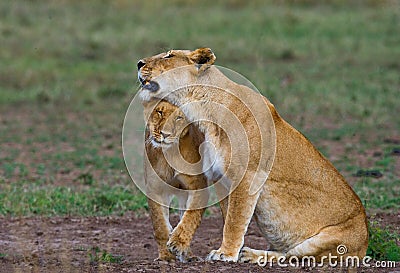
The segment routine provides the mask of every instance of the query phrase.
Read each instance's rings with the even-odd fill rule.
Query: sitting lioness
[[[207,181],[204,175],[186,175],[181,173],[168,162],[168,157],[174,157],[177,150],[186,162],[195,163],[200,161],[199,147],[204,140],[204,135],[196,127],[189,123],[179,108],[164,101],[151,101],[144,103],[144,113],[147,125],[146,130],[146,139],[145,148],[146,152],[145,169],[145,180],[147,191],[149,209],[153,224],[155,238],[158,245],[159,254],[157,259],[170,261],[176,259],[182,262],[190,261],[197,258],[191,255],[190,244],[193,236],[200,223],[207,200],[200,200],[209,197],[202,195],[178,200],[187,203],[182,207],[185,209],[178,225],[172,230],[169,218],[169,204],[173,196],[170,190],[165,187],[165,183],[175,188],[186,190],[199,190],[207,187]],[[185,197],[182,192],[178,195]]]
[[[201,48],[194,51],[182,50],[174,50],[138,61],[138,76],[142,86],[139,94],[144,101],[155,99],[164,99],[179,107],[190,122],[208,118],[214,122],[197,123],[199,130],[204,133],[205,141],[212,143],[215,148],[215,152],[203,151],[204,162],[213,161],[214,165],[204,172],[208,178],[230,181],[231,189],[224,224],[222,245],[216,250],[212,250],[207,257],[208,260],[236,261],[257,263],[262,258],[267,258],[315,256],[317,260],[322,260],[323,256],[336,255],[364,257],[367,249],[368,237],[365,211],[358,197],[344,179],[327,159],[321,155],[305,137],[281,118],[271,103],[261,95],[256,96],[254,91],[245,86],[237,84],[229,79],[216,67],[212,65],[216,58],[209,48]],[[243,246],[245,233],[253,214],[268,243],[267,251],[251,249]],[[225,126],[224,120],[229,120],[230,128],[234,133],[227,138],[228,131],[221,133],[220,122]],[[265,147],[263,142],[276,136],[276,147]],[[336,251],[339,245],[344,245],[348,252]],[[247,140],[242,138],[240,131],[244,130]],[[255,108],[255,113],[249,110],[249,106]],[[235,115],[230,119],[228,113]],[[272,170],[269,166],[273,159]]]

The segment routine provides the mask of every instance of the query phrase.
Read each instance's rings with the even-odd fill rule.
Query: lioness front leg
[[[218,184],[214,184],[214,186],[218,200],[219,200],[219,204],[223,220],[224,224],[227,213],[228,207],[228,202],[229,196],[228,198],[229,190],[230,189],[226,189],[224,186],[217,183]]]
[[[169,220],[169,208],[161,205],[148,198],[148,203],[150,215],[153,223],[154,235],[156,241],[158,246],[158,250],[159,254],[157,260],[161,260],[170,261],[175,260],[175,256],[167,249],[167,242],[169,238],[169,235],[172,229]]]
[[[224,225],[222,243],[219,249],[211,251],[206,259],[211,260],[232,261],[237,262],[238,260],[240,250],[244,243],[244,237],[253,214],[259,196],[259,192],[252,195],[249,194],[250,183],[252,182],[253,176],[248,174],[247,173],[234,191],[229,195],[228,204],[228,209]]]
[[[170,252],[174,254],[179,261],[185,262],[200,258],[192,256],[190,249],[190,245],[195,232],[199,226],[208,200],[208,195],[206,192],[198,193],[194,191],[190,193],[186,204],[186,208],[180,221],[177,226],[173,230],[167,243],[167,247]],[[185,185],[194,190],[201,188],[205,188],[207,184],[203,177],[190,177],[182,175],[181,179],[183,180]]]
[[[199,259],[199,258],[192,256],[190,249],[190,245],[194,234],[200,224],[202,216],[205,210],[206,209],[198,209],[196,210],[189,210],[185,211],[181,220],[177,226],[174,229],[167,243],[167,247],[170,252],[175,255],[178,260],[182,262],[186,262]]]

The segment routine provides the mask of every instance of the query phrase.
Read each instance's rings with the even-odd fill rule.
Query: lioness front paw
[[[167,248],[176,258],[178,260],[181,262],[187,262],[195,259],[194,257],[190,257],[190,249],[189,244],[183,243],[180,241],[178,236],[172,236],[174,235],[173,233],[171,237],[167,243]]]
[[[167,250],[165,249],[164,251],[160,251],[159,256],[153,261],[158,262],[172,262],[176,260],[175,255],[174,255]]]
[[[216,250],[212,250],[209,254],[206,259],[208,261],[220,261],[233,262],[237,262],[238,260],[238,259],[237,255],[230,255],[226,253],[225,253],[220,249]]]

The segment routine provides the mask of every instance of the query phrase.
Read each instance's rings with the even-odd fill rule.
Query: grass
[[[369,222],[369,245],[367,255],[374,259],[378,260],[395,261],[400,261],[400,248],[397,243],[400,242],[400,235],[391,231],[387,228],[383,228],[376,222]]]
[[[374,163],[370,165],[370,169],[381,172],[383,174],[382,178],[376,179],[368,177],[363,177],[358,179],[358,183],[354,186],[355,190],[363,202],[368,212],[369,211],[398,211],[400,208],[400,180],[397,174],[395,176],[396,168],[396,158],[392,156],[389,152],[391,149],[384,148],[383,154],[372,160]],[[354,168],[350,168],[353,172],[360,168],[354,165]]]
[[[1,184],[2,191],[0,194],[0,214],[13,216],[34,215],[43,215],[47,216],[60,215],[108,215],[112,214],[121,215],[129,211],[134,211],[147,208],[147,198],[132,185],[128,185],[124,187],[118,185],[114,186],[106,185],[91,185],[91,187],[68,186],[59,186],[39,185],[42,183],[28,183],[23,181],[9,185]]]
[[[400,179],[392,182],[385,179],[380,181],[375,181],[372,179],[364,179],[355,186],[355,190],[363,202],[365,207],[369,211],[377,211],[375,210],[384,211],[398,211],[400,208],[400,198],[399,191]]]
[[[169,48],[193,48],[204,45],[214,48],[219,64],[231,68],[245,75],[285,112],[292,113],[294,117],[301,112],[307,112],[305,118],[312,119],[322,112],[335,122],[344,118],[359,123],[393,122],[391,113],[400,100],[395,95],[398,88],[398,66],[394,60],[400,55],[398,32],[398,11],[389,5],[374,6],[353,4],[296,6],[267,4],[261,1],[249,6],[233,7],[229,4],[205,5],[195,2],[194,6],[186,5],[179,0],[167,5],[124,1],[112,4],[90,1],[83,3],[36,3],[16,1],[11,4],[3,3],[4,17],[3,34],[7,50],[2,55],[3,63],[0,70],[5,77],[0,102],[43,100],[71,100],[83,103],[92,103],[112,94],[122,96],[130,90],[134,82],[135,60]],[[294,83],[282,88],[282,81],[289,76]],[[149,19],[148,13],[159,14],[156,18]],[[199,14],[208,14],[207,21]],[[378,106],[371,109],[370,104]]]
[[[123,260],[123,256],[119,255],[115,255],[107,252],[106,250],[102,250],[98,247],[93,247],[89,250],[88,254],[91,263],[121,263]]]
[[[103,1],[31,1],[18,0],[0,2],[0,38],[2,43],[0,71],[0,214],[16,216],[37,215],[97,215],[120,214],[144,208],[146,203],[144,196],[135,188],[124,166],[121,149],[121,133],[124,114],[137,89],[136,60],[172,48],[193,49],[202,46],[211,47],[217,56],[217,64],[230,68],[244,75],[273,102],[282,116],[307,136],[334,163],[360,196],[370,214],[378,211],[387,213],[399,211],[399,158],[389,152],[399,147],[400,64],[400,8],[396,1],[297,1],[253,1],[249,3],[241,0],[219,1],[187,1],[175,0],[166,2],[117,0],[110,3]],[[384,176],[379,179],[352,176],[360,170],[378,169]],[[372,233],[379,242],[386,231],[372,229]],[[380,248],[370,247],[372,253],[384,253]]]

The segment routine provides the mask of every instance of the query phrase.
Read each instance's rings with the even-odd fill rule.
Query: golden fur
[[[145,117],[148,118],[146,133],[146,142],[145,147],[147,156],[149,160],[145,160],[145,180],[149,196],[154,198],[148,198],[148,203],[153,225],[155,238],[157,242],[159,250],[158,260],[172,260],[177,259],[184,262],[193,259],[190,252],[190,243],[195,232],[200,223],[204,208],[191,210],[190,207],[198,205],[196,198],[181,200],[188,203],[187,210],[185,210],[178,225],[172,230],[169,220],[169,208],[164,205],[169,203],[172,197],[168,190],[166,190],[161,186],[164,182],[174,187],[186,190],[197,190],[207,187],[207,181],[203,175],[185,175],[180,173],[169,165],[165,156],[173,152],[173,146],[178,146],[180,152],[185,160],[190,163],[195,163],[200,160],[199,147],[204,140],[204,136],[194,125],[189,125],[183,113],[175,106],[163,101],[158,103],[153,101],[144,104]],[[159,176],[162,180],[157,183]]]
[[[365,211],[358,197],[344,179],[327,159],[321,155],[305,137],[280,117],[274,107],[266,98],[252,99],[254,92],[244,86],[234,83],[213,66],[215,57],[210,49],[203,48],[193,51],[183,51],[175,50],[141,60],[138,64],[140,80],[142,84],[140,95],[144,101],[156,98],[164,98],[181,109],[190,122],[206,117],[222,122],[227,118],[214,107],[216,102],[236,115],[249,140],[247,149],[239,143],[244,139],[227,138],[227,133],[222,133],[218,125],[210,123],[198,123],[198,127],[205,135],[205,140],[211,142],[217,151],[213,154],[217,159],[212,169],[207,172],[206,176],[211,179],[220,178],[221,174],[232,186],[229,197],[223,232],[223,240],[219,249],[211,251],[206,259],[228,261],[255,262],[266,253],[262,251],[243,247],[245,234],[253,213],[261,231],[268,242],[267,254],[269,258],[280,256],[314,256],[318,259],[327,254],[337,255],[337,245],[345,245],[348,251],[345,256],[365,257],[368,241],[368,237]],[[263,156],[260,152],[264,148],[262,138],[274,138],[273,127],[276,134],[276,146],[273,167],[269,169],[271,158]],[[250,112],[239,97],[257,104],[255,113]],[[256,193],[252,192],[251,185],[260,181],[262,186]],[[263,119],[258,119],[264,111],[260,108],[269,109],[270,113]],[[223,92],[211,85],[222,86],[233,93]],[[245,154],[251,157],[244,170]],[[230,128],[239,131],[238,123]],[[207,159],[210,155],[205,151],[203,155]],[[254,130],[258,126],[265,131]],[[200,84],[195,86],[185,87],[191,84]],[[273,124],[268,123],[270,116]],[[178,92],[170,93],[171,89]]]

